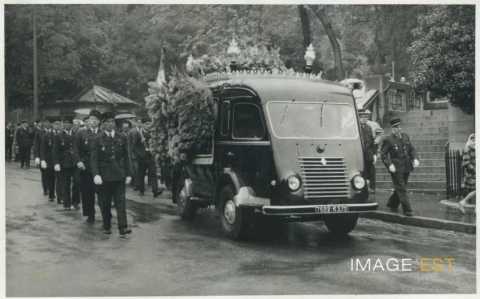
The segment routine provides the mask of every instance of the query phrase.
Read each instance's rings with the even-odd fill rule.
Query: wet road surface
[[[211,209],[202,210],[192,223],[182,222],[175,214],[175,208],[165,196],[153,200],[149,193],[140,198],[130,190],[127,195],[128,219],[134,233],[127,240],[120,239],[116,228],[110,236],[102,234],[100,213],[97,206],[97,223],[87,226],[80,211],[65,212],[41,194],[39,170],[19,170],[18,164],[6,163],[7,296],[107,296],[212,295],[318,294],[415,293],[475,293],[475,235],[405,226],[361,218],[355,231],[345,238],[335,238],[328,233],[321,222],[292,223],[279,226],[267,233],[263,232],[247,241],[237,242],[226,239],[219,229],[219,221]],[[455,259],[452,272],[419,272],[417,262],[413,272],[374,272],[350,271],[350,258],[360,258],[363,264],[367,258],[379,258],[384,262],[389,258],[411,258],[417,261],[422,257],[449,256]]]

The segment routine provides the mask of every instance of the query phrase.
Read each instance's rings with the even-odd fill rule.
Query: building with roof
[[[140,108],[140,104],[130,99],[99,85],[93,85],[93,87],[84,90],[75,97],[71,99],[63,100],[58,100],[50,104],[46,104],[41,107],[41,112],[43,117],[53,119],[73,118],[78,115],[88,115],[89,111],[94,109],[103,112],[111,111],[116,113],[131,112]]]

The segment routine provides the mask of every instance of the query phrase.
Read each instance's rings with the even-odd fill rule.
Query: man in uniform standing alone
[[[76,166],[78,168],[82,203],[82,208],[83,216],[87,217],[86,222],[90,224],[95,223],[95,196],[96,190],[92,174],[90,163],[90,153],[95,139],[99,132],[99,121],[101,117],[100,112],[93,110],[89,113],[88,124],[88,128],[79,130],[75,136],[74,145],[74,150]]]
[[[127,140],[125,135],[115,131],[115,124],[113,114],[105,113],[102,128],[103,132],[99,133],[95,140],[90,154],[92,174],[94,178],[94,182],[98,189],[98,193],[103,219],[103,228],[105,234],[111,234],[111,202],[114,201],[118,219],[117,221],[120,235],[123,239],[131,232],[127,224],[125,191],[126,193],[126,184],[131,183],[131,170],[127,146]]]
[[[407,134],[402,132],[400,126],[400,119],[396,118],[391,120],[392,133],[384,139],[381,152],[383,162],[387,168],[391,175],[394,188],[394,193],[390,196],[387,205],[391,210],[397,212],[399,204],[401,204],[405,216],[413,216],[413,212],[408,198],[407,189],[408,178],[411,171],[415,168],[419,166],[419,161],[417,158],[415,149],[410,140]]]

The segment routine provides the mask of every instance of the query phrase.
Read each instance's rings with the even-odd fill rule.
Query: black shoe
[[[111,229],[110,228],[106,229],[108,228],[104,228],[103,231],[104,234],[108,235],[112,234]]]
[[[121,228],[123,229],[119,229],[120,236],[121,235],[131,234],[132,232],[133,231],[129,228]]]
[[[413,216],[413,212],[411,211],[408,211],[404,212],[404,215],[408,217],[412,217]]]
[[[73,206],[75,210],[79,210],[80,208],[78,204],[77,204]]]
[[[153,197],[156,198],[163,193],[163,189],[162,191],[157,191],[153,193]]]
[[[45,190],[43,193],[44,196],[47,196],[48,194],[47,190],[46,192]]]
[[[95,219],[94,216],[88,216],[87,220],[86,221],[87,224],[91,224],[95,223]]]
[[[144,191],[140,191],[139,194],[140,196],[144,196]]]
[[[54,201],[54,198],[49,198],[49,201],[52,202]]]
[[[70,211],[73,209],[70,207],[64,207],[64,210],[66,211]]]

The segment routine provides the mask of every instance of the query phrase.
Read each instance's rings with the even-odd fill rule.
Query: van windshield
[[[316,102],[269,102],[267,105],[267,111],[274,135],[278,138],[317,139],[333,139],[337,138],[344,139],[353,139],[358,137],[358,129],[356,119],[355,110],[352,105],[344,104],[336,104]]]

